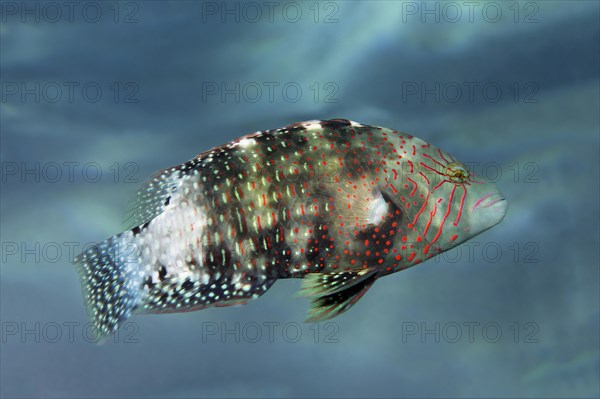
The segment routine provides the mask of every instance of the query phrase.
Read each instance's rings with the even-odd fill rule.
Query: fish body
[[[308,321],[319,321],[335,316],[351,307],[380,277],[408,268],[457,245],[500,222],[506,212],[507,202],[495,186],[472,175],[451,155],[413,136],[397,131],[341,119],[308,121],[273,130],[256,132],[202,153],[186,163],[158,172],[140,190],[131,210],[127,229],[81,254],[76,260],[89,313],[100,338],[115,331],[132,313],[182,312],[210,307],[242,304],[263,294],[279,278],[304,278],[301,293],[312,299]]]

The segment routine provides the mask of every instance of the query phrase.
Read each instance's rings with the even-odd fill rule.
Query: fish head
[[[402,147],[410,149],[403,156],[403,173],[398,177],[404,179],[395,196],[404,207],[407,240],[425,247],[423,252],[426,259],[449,249],[479,234],[501,222],[507,211],[507,201],[496,185],[476,175],[464,164],[448,153],[415,137],[409,136]]]

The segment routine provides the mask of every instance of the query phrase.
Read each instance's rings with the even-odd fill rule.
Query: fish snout
[[[496,192],[492,192],[485,195],[476,201],[472,207],[475,218],[483,229],[487,229],[501,222],[507,213],[508,206],[508,202],[504,196],[498,191]]]

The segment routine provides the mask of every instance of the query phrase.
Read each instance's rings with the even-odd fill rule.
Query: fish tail
[[[78,271],[88,315],[93,324],[96,338],[101,341],[114,332],[129,318],[141,300],[140,279],[137,264],[137,259],[128,260],[124,252],[129,245],[124,238],[124,234],[118,234],[86,250],[74,260]]]

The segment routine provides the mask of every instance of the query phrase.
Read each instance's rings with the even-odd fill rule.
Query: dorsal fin
[[[375,280],[377,275],[377,270],[373,268],[352,271],[346,271],[338,273],[310,273],[303,279],[303,283],[299,295],[315,298],[311,301],[311,306],[308,313],[306,321],[311,322],[321,321],[332,318],[342,313],[347,310],[358,301],[371,286]]]
[[[128,213],[123,225],[126,230],[142,225],[148,222],[160,214],[169,203],[171,197],[177,190],[181,184],[181,178],[194,173],[198,173],[198,158],[182,164],[156,172],[149,180],[142,185],[130,203]]]

